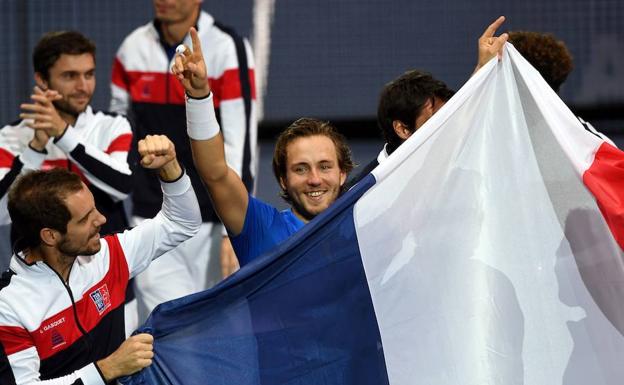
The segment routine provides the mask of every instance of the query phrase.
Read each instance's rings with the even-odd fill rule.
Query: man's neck
[[[162,37],[169,46],[180,43],[184,38],[188,32],[191,27],[195,26],[200,12],[200,8],[199,5],[194,13],[193,13],[187,18],[183,20],[175,22],[162,22],[161,20],[160,26]]]
[[[291,210],[294,215],[305,224],[306,224],[311,220],[306,218],[306,217],[299,213],[295,207],[291,207]]]
[[[42,261],[44,262],[60,276],[65,283],[66,281],[67,283],[71,269],[76,257],[67,256],[61,253],[56,249],[41,246],[25,252],[26,256],[25,257],[26,262],[31,263]]]

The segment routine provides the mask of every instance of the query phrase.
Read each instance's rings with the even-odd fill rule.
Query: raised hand
[[[97,365],[105,378],[108,383],[117,378],[135,373],[151,364],[154,355],[153,350],[153,338],[150,334],[142,333],[130,337],[123,342],[117,350],[107,357],[97,362]]]
[[[171,70],[174,75],[179,79],[188,94],[193,97],[198,98],[207,96],[210,92],[210,88],[208,80],[206,65],[203,57],[201,43],[198,34],[195,28],[191,28],[190,33],[192,44],[192,52],[186,45],[180,45],[176,51],[176,55]]]
[[[160,168],[171,161],[176,158],[175,146],[165,135],[147,135],[146,137],[138,142],[138,151],[141,157],[140,163],[144,167],[150,169],[156,169]]]
[[[181,167],[176,158],[175,146],[165,135],[149,135],[138,142],[138,151],[141,157],[140,163],[144,167],[150,169],[159,169],[160,178],[165,181],[173,181],[178,179],[183,172]]]
[[[55,101],[63,97],[54,90],[49,90],[43,91],[40,87],[36,86],[31,97],[33,103],[24,103],[19,106],[24,112],[20,113],[20,118],[31,120],[25,124],[32,129],[44,131],[48,137],[57,137],[62,135],[65,131],[68,125],[66,121],[60,116],[53,103]],[[42,139],[46,137],[40,133],[39,136]]]
[[[475,72],[479,69],[495,56],[502,57],[503,46],[508,39],[508,34],[504,33],[497,37],[494,35],[497,29],[502,25],[505,20],[505,16],[501,16],[488,26],[478,41],[478,63]]]

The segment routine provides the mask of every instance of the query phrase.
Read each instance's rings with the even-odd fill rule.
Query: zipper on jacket
[[[78,329],[82,334],[85,338],[85,343],[88,350],[90,351],[91,349],[90,337],[80,322],[77,312],[77,308],[73,294],[69,285],[69,277],[71,273],[71,268],[73,268],[73,264],[70,268],[67,281],[66,283],[63,277],[50,266],[46,262],[46,264],[57,276],[60,280],[67,292],[70,298],[75,322]]]

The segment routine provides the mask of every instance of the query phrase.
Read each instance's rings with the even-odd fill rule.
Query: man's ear
[[[342,187],[346,181],[347,177],[347,173],[342,170],[340,172],[340,186]]]
[[[280,176],[279,179],[279,184],[282,190],[285,191],[286,191],[286,185],[283,177]]]
[[[56,230],[49,228],[44,228],[40,230],[40,238],[43,244],[50,247],[54,247],[56,246],[60,239],[60,233]]]
[[[41,73],[37,72],[35,72],[34,77],[35,82],[37,86],[43,90],[47,90],[49,87],[48,88],[48,83],[44,78]]]
[[[412,134],[412,130],[411,132],[408,127],[402,122],[399,120],[394,120],[393,123],[393,128],[395,132],[396,135],[403,140],[404,140],[408,139]]]

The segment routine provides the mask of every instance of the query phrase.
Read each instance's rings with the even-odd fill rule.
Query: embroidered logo
[[[94,303],[100,315],[108,308],[111,306],[110,297],[108,289],[106,284],[104,284],[91,293],[90,296]]]
[[[53,330],[51,333],[51,341],[52,349],[55,349],[65,344],[66,342],[63,337],[57,330]]]
[[[152,94],[152,85],[155,80],[156,80],[154,76],[149,74],[143,74],[139,79],[137,82],[137,86],[135,86],[141,90],[140,97],[142,98],[150,98]]]

